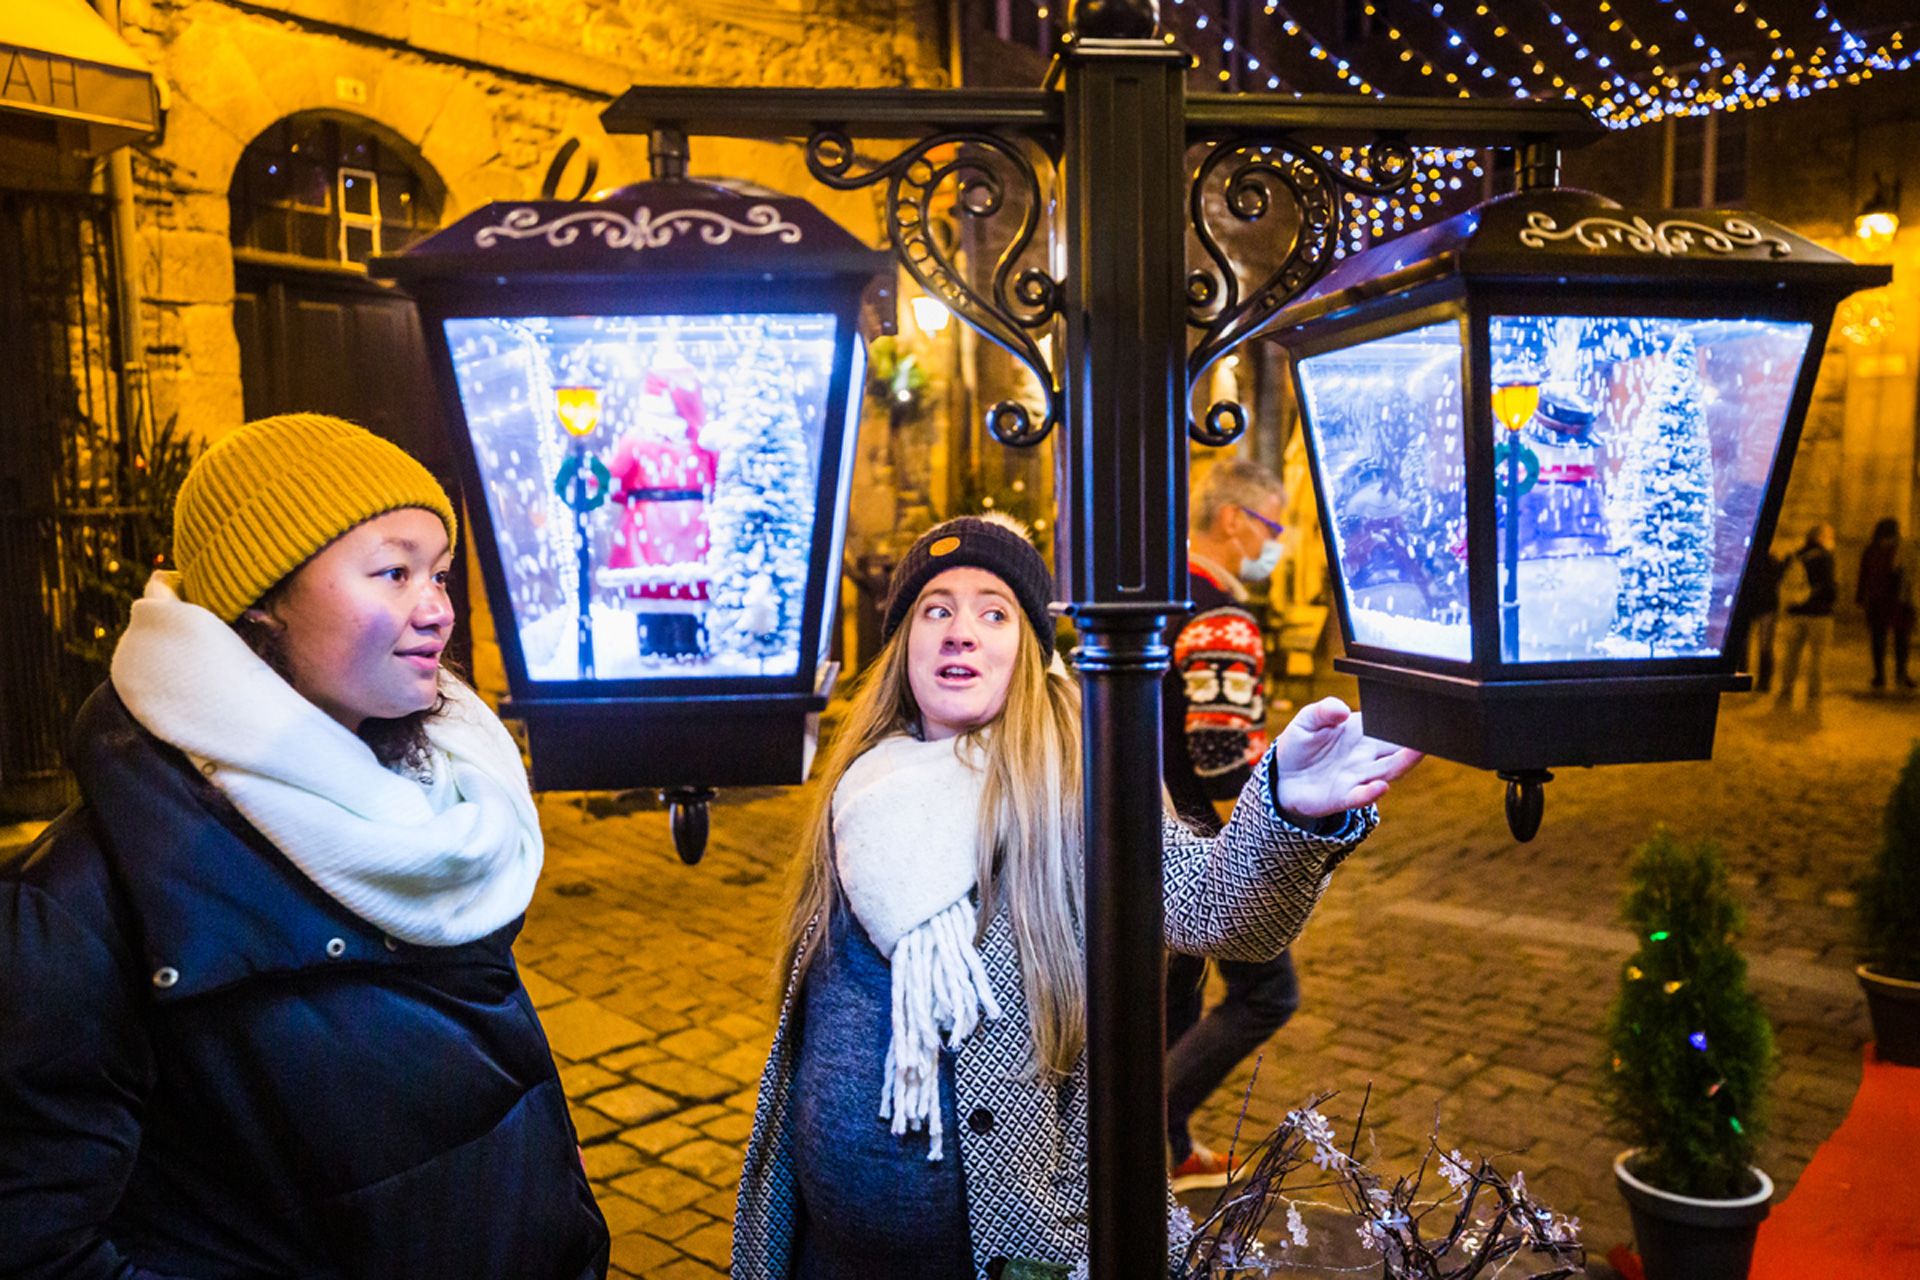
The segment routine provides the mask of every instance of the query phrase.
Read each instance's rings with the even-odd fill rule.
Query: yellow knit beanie
[[[319,414],[301,413],[259,419],[218,440],[195,462],[180,490],[175,506],[173,555],[181,576],[183,598],[232,623],[272,587],[345,532],[367,520],[398,508],[421,507],[440,517],[452,542],[458,528],[453,506],[443,488],[421,464],[397,446],[347,421]]]

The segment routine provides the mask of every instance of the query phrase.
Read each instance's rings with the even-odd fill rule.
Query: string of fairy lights
[[[1383,99],[1388,93],[1375,79],[1403,71],[1418,73],[1418,92],[1472,97],[1573,98],[1611,129],[1624,129],[1668,119],[1758,108],[1913,67],[1920,12],[1872,41],[1847,28],[1825,0],[1702,0],[1659,0],[1625,7],[1625,0],[1505,0],[1494,13],[1492,0],[1397,0],[1363,1],[1367,55],[1342,56],[1342,45],[1322,38],[1285,0],[1248,0],[1242,19],[1226,0],[1172,0],[1163,15],[1203,65],[1216,67],[1221,86],[1289,94],[1354,93]],[[1385,197],[1343,193],[1347,216],[1339,257],[1429,218],[1466,180],[1484,177],[1482,154],[1463,149],[1417,151],[1413,178],[1399,194]],[[1321,155],[1342,171],[1367,176],[1365,150],[1327,149]],[[1752,22],[1752,40],[1727,41],[1724,30],[1734,22]]]

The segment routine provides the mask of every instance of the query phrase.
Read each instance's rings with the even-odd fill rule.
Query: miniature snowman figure
[[[739,629],[752,637],[761,638],[778,631],[781,621],[780,601],[770,574],[760,573],[751,578],[744,595]]]
[[[1612,631],[1620,586],[1619,560],[1611,542],[1606,515],[1602,443],[1595,434],[1598,406],[1571,381],[1550,381],[1541,385],[1538,406],[1518,435],[1538,461],[1537,481],[1529,488],[1523,487],[1517,503],[1519,634],[1521,659],[1536,661],[1569,660],[1597,656],[1595,646]],[[1505,540],[1506,502],[1502,497],[1497,507]]]
[[[1391,471],[1379,457],[1367,457],[1354,464],[1343,477],[1338,509],[1344,570],[1353,607],[1392,617],[1426,619],[1433,613],[1428,572],[1412,550],[1408,516],[1408,501]]]

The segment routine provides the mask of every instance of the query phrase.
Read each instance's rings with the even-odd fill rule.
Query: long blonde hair
[[[1045,1072],[1070,1075],[1084,1046],[1086,997],[1084,969],[1082,791],[1079,691],[1065,671],[1051,669],[1022,610],[1013,610],[1022,634],[1003,710],[993,722],[969,735],[985,750],[986,764],[976,879],[980,896],[975,944],[983,940],[988,923],[1004,904],[1014,932],[1038,1067]],[[834,793],[851,764],[889,735],[920,733],[921,717],[908,680],[908,640],[917,606],[861,679],[822,771],[790,882],[789,905],[774,981],[797,987],[826,940],[825,921],[840,893],[833,857],[832,810]]]

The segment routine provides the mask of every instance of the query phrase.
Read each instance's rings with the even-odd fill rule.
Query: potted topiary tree
[[[1662,826],[1633,855],[1622,915],[1639,940],[1623,967],[1620,989],[1608,1012],[1602,1092],[1616,1130],[1634,1145],[1615,1160],[1616,1180],[1628,1205],[1647,1280],[1740,1280],[1747,1275],[1758,1224],[1768,1214],[1772,1181],[1752,1163],[1762,1129],[1764,1094],[1775,1056],[1769,1022],[1746,986],[1746,963],[1732,943],[1744,923],[1718,845],[1708,840],[1688,846]]]
[[[1864,961],[1855,971],[1866,994],[1879,1059],[1904,1066],[1920,1066],[1920,742],[1916,744],[1891,794],[1885,815],[1882,841],[1876,856],[1857,883]]]

